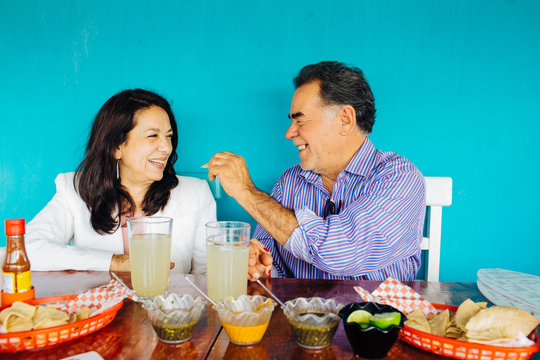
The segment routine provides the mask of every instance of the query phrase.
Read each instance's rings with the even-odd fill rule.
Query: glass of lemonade
[[[228,221],[219,221],[206,223],[207,243],[207,288],[208,296],[216,302],[226,297],[235,297],[247,293],[248,262],[249,254],[250,232],[250,224],[244,222]]]
[[[127,220],[128,228],[129,248],[131,272],[131,279],[132,285],[138,296],[145,297],[150,297],[166,293],[168,287],[170,266],[172,219],[167,217],[136,217]]]

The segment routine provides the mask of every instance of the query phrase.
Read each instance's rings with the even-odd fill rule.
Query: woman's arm
[[[61,174],[55,179],[57,191],[52,199],[34,218],[27,226],[26,247],[32,270],[39,271],[64,270],[70,269],[77,270],[91,270],[108,271],[111,265],[112,251],[104,250],[88,247],[69,245],[73,238],[75,225],[75,214],[81,211],[89,211],[85,208],[77,209],[73,204],[74,200],[81,201],[73,187],[72,174]],[[88,223],[89,230],[92,227]]]

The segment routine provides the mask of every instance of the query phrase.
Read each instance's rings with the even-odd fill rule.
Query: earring
[[[117,160],[116,167],[116,179],[119,179],[120,178],[119,169],[119,160]]]

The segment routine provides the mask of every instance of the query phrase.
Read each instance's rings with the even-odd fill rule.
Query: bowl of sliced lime
[[[352,303],[347,305],[339,311],[338,315],[342,318],[346,334],[355,354],[361,357],[368,358],[384,358],[397,339],[406,318],[400,311],[391,306],[379,304],[372,302],[365,303]]]

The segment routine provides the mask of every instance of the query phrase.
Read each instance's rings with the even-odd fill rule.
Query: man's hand
[[[115,272],[129,272],[131,269],[130,262],[130,258],[129,254],[114,254],[111,260],[110,271]],[[170,269],[174,268],[175,264],[174,262],[170,262]]]
[[[283,206],[269,195],[257,189],[250,178],[246,163],[243,157],[230,152],[221,152],[215,154],[210,160],[208,164],[208,173],[209,179],[213,181],[218,176],[221,183],[227,194],[232,197],[281,245],[285,244],[293,232],[299,225],[295,215],[294,211]],[[257,271],[260,275],[265,274]]]
[[[246,162],[242,156],[227,151],[217,153],[209,160],[208,175],[210,180],[213,181],[218,175],[222,186],[228,195],[238,200],[238,197],[247,190],[256,189],[250,177]]]
[[[269,277],[272,265],[272,257],[269,252],[262,243],[255,239],[251,239],[249,249],[248,274],[248,279],[251,281],[255,281],[258,279],[263,279]]]

